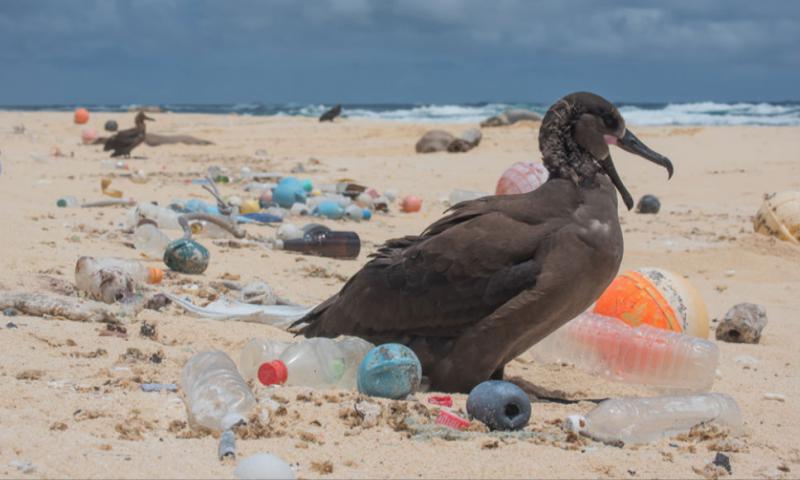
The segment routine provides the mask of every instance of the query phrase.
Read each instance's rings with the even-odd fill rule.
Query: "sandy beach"
[[[272,452],[296,467],[298,478],[702,478],[701,471],[719,450],[730,457],[734,478],[796,478],[800,471],[799,349],[800,247],[753,232],[752,219],[766,193],[800,189],[800,127],[630,127],[649,146],[673,159],[676,175],[668,182],[664,170],[618,149],[611,151],[621,176],[636,199],[647,193],[659,196],[663,210],[656,216],[619,210],[626,244],[622,270],[650,266],[682,273],[700,290],[712,319],[721,319],[729,308],[742,301],[764,305],[770,320],[758,345],[719,343],[722,358],[713,391],[733,395],[744,415],[745,433],[736,438],[712,432],[620,448],[566,435],[557,424],[568,414],[589,412],[594,403],[534,403],[529,436],[502,438],[477,430],[461,437],[441,438],[410,429],[402,421],[407,415],[423,422],[434,414],[425,392],[417,395],[421,403],[378,401],[385,413],[375,426],[363,425],[352,415],[355,392],[256,387],[258,398],[273,400],[282,406],[251,426],[236,445],[241,458],[256,452]],[[168,273],[159,289],[190,295],[200,304],[220,293],[210,284],[220,280],[265,281],[281,296],[304,305],[314,305],[337,291],[385,239],[418,233],[446,210],[442,201],[453,188],[493,192],[500,173],[515,161],[538,161],[537,122],[483,130],[483,143],[465,154],[415,154],[414,143],[430,128],[443,128],[456,133],[469,126],[347,119],[324,125],[311,118],[155,113],[151,131],[163,134],[190,134],[213,141],[214,146],[140,146],[128,164],[147,173],[148,183],[139,184],[100,163],[109,157],[100,146],[84,146],[70,113],[0,112],[0,188],[4,231],[0,236],[0,290],[73,294],[74,264],[81,255],[138,258],[121,228],[126,208],[57,208],[56,199],[71,194],[84,201],[101,200],[100,179],[112,178],[112,187],[137,200],[167,204],[173,199],[212,198],[191,181],[217,165],[236,178],[241,167],[287,173],[299,163],[314,183],[329,183],[345,177],[376,188],[421,196],[423,203],[420,213],[400,213],[396,204],[366,223],[323,221],[338,230],[356,230],[363,240],[361,256],[353,262],[300,255],[258,247],[234,248],[199,239],[211,252],[210,268],[199,277]],[[192,478],[232,477],[234,465],[217,460],[217,439],[189,431],[180,393],[144,393],[138,385],[145,382],[178,383],[183,365],[194,352],[220,348],[237,361],[242,347],[252,337],[290,339],[288,332],[257,324],[202,320],[172,305],[159,312],[145,310],[125,323],[127,334],[103,335],[106,325],[26,316],[0,317],[0,476],[33,478]],[[658,393],[649,388],[608,382],[563,365],[538,365],[525,355],[509,364],[505,374],[572,400]],[[105,120],[115,118],[123,129],[132,124],[133,114],[93,113],[89,126],[101,132]],[[248,236],[274,237],[274,226],[246,226]],[[236,182],[220,186],[223,195],[249,196]],[[157,325],[157,338],[139,335],[143,322]],[[465,411],[466,395],[454,395],[455,406]],[[782,394],[782,400],[764,399],[767,393]],[[65,156],[52,157],[51,148],[58,147]],[[16,467],[30,461],[30,472]]]

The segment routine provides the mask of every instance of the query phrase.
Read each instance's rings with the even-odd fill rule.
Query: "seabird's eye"
[[[617,129],[618,125],[617,119],[613,115],[609,114],[602,114],[601,118],[604,124],[604,126],[610,130],[614,131]]]

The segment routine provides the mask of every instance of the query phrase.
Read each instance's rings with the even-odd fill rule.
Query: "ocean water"
[[[639,125],[800,125],[800,101],[783,102],[740,102],[730,103],[708,102],[678,103],[629,103],[621,102],[617,104],[628,124]],[[363,118],[413,122],[442,122],[475,123],[500,113],[509,108],[525,108],[543,115],[548,106],[537,103],[477,103],[473,104],[343,104],[343,116],[353,118]],[[239,104],[164,104],[158,105],[166,111],[177,112],[223,114],[235,113],[243,115],[266,116],[294,116],[317,117],[332,106],[323,104],[269,103],[243,103]],[[78,105],[9,105],[0,106],[0,110],[53,111],[71,111]],[[93,111],[126,112],[135,105],[81,105]]]

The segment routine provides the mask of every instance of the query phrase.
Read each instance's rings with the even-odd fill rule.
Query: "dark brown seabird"
[[[359,272],[338,292],[298,322],[305,337],[355,335],[376,343],[401,342],[416,351],[433,390],[466,392],[488,378],[502,379],[504,365],[590,306],[617,275],[623,252],[623,240],[618,218],[616,187],[629,211],[634,202],[616,171],[607,145],[614,144],[666,168],[671,178],[673,168],[670,160],[648,148],[628,130],[616,106],[593,93],[581,92],[567,95],[552,106],[545,115],[539,133],[539,146],[551,178],[537,190],[525,194],[487,197],[454,205],[449,214],[427,228],[421,235],[388,240]]]
[[[104,147],[104,151],[113,150],[111,158],[121,156],[130,157],[130,152],[145,140],[146,133],[145,120],[155,121],[153,118],[146,116],[144,112],[140,111],[135,118],[135,127],[120,131],[106,140]]]

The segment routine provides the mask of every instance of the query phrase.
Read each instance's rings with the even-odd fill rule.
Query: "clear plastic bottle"
[[[170,238],[163,233],[158,227],[151,223],[141,223],[134,231],[133,241],[135,248],[141,252],[147,258],[160,260],[163,259],[164,253],[170,242]]]
[[[56,205],[63,208],[67,207],[71,208],[80,206],[76,197],[72,196],[66,196],[58,199]]]
[[[285,342],[261,338],[253,338],[246,344],[241,353],[239,366],[243,377],[248,380],[252,379],[257,380],[258,376],[258,369],[263,364],[278,359],[281,354],[290,344]]]
[[[239,373],[234,362],[225,353],[218,351],[209,351],[196,354],[187,362],[182,371],[181,382],[190,422],[217,431],[224,431],[246,419],[247,415],[256,404],[256,400],[247,384]]]
[[[569,363],[589,373],[602,375],[611,380],[656,386],[671,392],[697,392],[708,391],[713,384],[719,359],[719,349],[713,342],[644,325],[634,328],[616,319],[591,313],[584,313],[538,343],[530,351],[535,360],[550,363]]]
[[[567,419],[569,427],[597,440],[608,442],[644,443],[687,432],[695,425],[712,422],[729,428],[734,435],[741,431],[742,423],[741,412],[735,400],[727,394],[712,393],[686,396],[663,396],[647,398],[639,398],[625,397],[608,399],[584,416],[572,416]]]
[[[484,197],[490,194],[483,192],[455,189],[449,195],[448,200],[450,206],[455,205],[464,201],[472,200]]]
[[[153,204],[143,203],[134,208],[134,221],[133,225],[137,225],[141,219],[148,219],[154,221],[161,230],[182,230],[177,218],[180,214],[170,209],[164,208]]]
[[[258,368],[258,379],[264,385],[281,384],[319,388],[337,388],[354,389],[356,385],[356,375],[360,362],[373,345],[359,338],[348,337],[338,341],[326,338],[311,338],[290,345],[279,355],[278,359],[263,363]]]
[[[149,267],[141,262],[134,260],[115,258],[99,258],[83,256],[77,261],[75,272],[75,283],[78,290],[88,293],[91,297],[108,303],[127,300],[135,294],[138,286],[145,284],[155,284],[160,283],[163,277],[163,271],[154,267]]]

